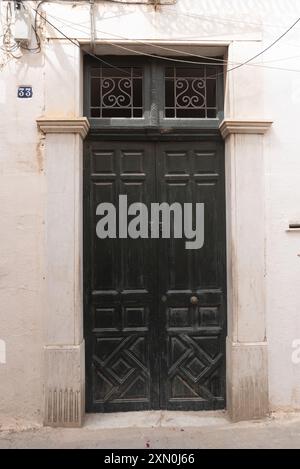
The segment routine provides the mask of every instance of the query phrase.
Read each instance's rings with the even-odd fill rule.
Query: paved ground
[[[247,422],[233,424],[228,421],[225,414],[221,412],[207,413],[141,412],[143,413],[94,415],[88,416],[84,427],[80,429],[64,429],[38,428],[21,431],[0,431],[0,448],[103,448],[107,449],[160,448],[166,449],[225,448],[295,448],[300,449],[300,414],[284,414],[273,416],[263,421]]]

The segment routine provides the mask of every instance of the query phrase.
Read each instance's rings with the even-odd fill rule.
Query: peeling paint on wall
[[[295,349],[292,354],[292,360],[293,364],[300,364],[300,339],[295,339],[297,340],[294,340],[292,345],[293,349]],[[299,394],[300,396],[300,393]]]
[[[0,80],[0,104],[4,104],[6,101],[6,85],[4,80]]]
[[[6,364],[6,344],[4,340],[0,339],[0,364]]]
[[[45,136],[41,133],[36,147],[37,163],[37,168],[39,172],[42,172],[44,168],[44,158],[45,140]]]

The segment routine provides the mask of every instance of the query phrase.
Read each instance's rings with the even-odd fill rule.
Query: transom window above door
[[[90,113],[91,117],[100,118],[109,118],[113,117],[120,118],[142,118],[144,110],[143,105],[143,69],[136,67],[110,68],[101,66],[96,68],[91,68],[91,92]]]
[[[85,113],[90,120],[92,128],[111,127],[150,127],[217,128],[223,116],[223,81],[222,66],[215,60],[190,64],[179,62],[165,61],[160,59],[146,60],[141,58],[129,57],[120,59],[104,57],[102,66],[101,61],[86,59],[85,86]]]
[[[204,119],[217,117],[217,77],[215,68],[207,65],[201,65],[191,68],[174,66],[165,68],[165,108],[164,106],[165,117],[174,118],[202,118]]]

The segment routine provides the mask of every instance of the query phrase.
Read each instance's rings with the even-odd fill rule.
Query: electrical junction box
[[[29,43],[31,39],[32,30],[31,17],[30,12],[24,8],[20,8],[15,10],[15,24],[14,33],[15,41],[17,41]]]

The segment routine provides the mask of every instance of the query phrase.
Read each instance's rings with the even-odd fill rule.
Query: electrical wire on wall
[[[2,43],[0,48],[3,52],[3,62],[9,61],[12,58],[17,59],[21,58],[22,54],[20,54],[19,46],[15,40],[12,31],[13,18],[12,5],[9,1],[6,6],[4,14],[4,18],[1,16],[1,21],[3,29]]]
[[[61,35],[78,47],[85,53],[102,63],[113,68],[118,68],[104,60],[82,47],[76,39],[72,39],[66,35],[63,31],[47,18],[42,15],[39,10],[40,6],[48,0],[41,0],[35,8],[28,6],[35,14],[32,29],[34,30],[36,43],[35,47],[30,47],[25,43],[15,40],[11,33],[12,17],[12,3],[21,5],[23,8],[27,8],[22,0],[16,0],[13,2],[8,2],[6,10],[6,16],[2,39],[3,45],[1,48],[6,54],[8,58],[12,58],[19,59],[24,51],[31,53],[39,53],[41,50],[41,41],[38,32],[38,27],[37,20],[40,19],[56,30]],[[196,56],[191,53],[183,52],[183,55],[187,55],[209,60],[212,65],[218,66],[227,64],[232,66],[225,72],[227,73],[245,66],[254,66],[279,70],[300,72],[300,70],[293,70],[285,68],[275,67],[253,63],[254,60],[264,54],[288,34],[300,21],[299,17],[289,28],[266,48],[243,63],[229,63],[223,59],[214,59],[204,56]],[[189,64],[200,63],[190,60],[168,57],[168,52],[172,49],[160,45],[148,43],[139,40],[135,40],[135,44],[147,44],[148,46],[161,49],[165,53],[164,55],[154,54],[138,51],[124,45],[106,41],[114,47],[125,50],[132,54],[153,57],[170,62],[177,62]],[[94,16],[91,14],[91,28],[96,32],[117,37],[124,39],[128,39],[121,36],[95,29]],[[126,5],[133,4],[149,4],[154,2],[144,2],[138,1],[129,2],[118,0],[104,0]],[[57,3],[72,3],[67,0],[61,1],[57,0]],[[90,1],[92,7],[95,1]],[[63,23],[69,23],[65,19]],[[50,13],[49,16],[55,18]],[[80,30],[74,27],[74,29]]]
[[[292,69],[281,67],[270,66],[259,63],[253,63],[254,59],[262,55],[280,41],[284,37],[299,23],[300,18],[271,44],[255,56],[242,63],[234,62],[229,62],[223,59],[210,57],[187,52],[183,52],[173,47],[172,48],[139,40],[134,40],[134,44],[140,45],[139,44],[159,49],[167,53],[165,55],[151,54],[151,53],[139,51],[130,47],[106,40],[105,42],[115,48],[126,50],[130,54],[156,58],[168,62],[191,64],[201,64],[201,62],[193,60],[172,57],[168,56],[170,51],[178,53],[178,55],[186,55],[199,59],[209,61],[210,65],[218,67],[221,65],[231,65],[231,68],[227,72],[232,71],[243,66],[247,66],[275,70],[300,73],[300,69]],[[70,41],[73,41],[67,36],[66,36],[58,26],[52,22],[52,18],[59,21],[63,25],[72,27],[76,31],[83,33],[89,32],[83,25],[76,24],[64,19],[48,14],[51,18],[51,22],[48,18],[44,20],[57,31]],[[109,32],[100,30],[97,27],[96,31],[102,35],[106,35],[117,38],[121,40],[130,40],[130,38]],[[101,62],[103,60],[83,48],[81,49],[85,52]],[[75,44],[79,47],[81,46],[77,43]]]
[[[165,45],[161,45],[147,41],[147,42],[137,39],[134,40],[134,45],[141,45],[160,50],[166,54],[164,55],[152,54],[139,51],[111,41],[105,40],[105,43],[110,45],[115,48],[126,50],[130,54],[147,56],[160,59],[167,61],[200,65],[202,62],[185,59],[179,59],[168,57],[170,52],[175,53],[179,56],[187,56],[196,59],[202,59],[206,61],[209,61],[210,65],[218,67],[223,64],[225,65],[236,66],[246,65],[250,67],[264,68],[273,70],[277,70],[293,72],[300,72],[300,70],[274,66],[270,66],[260,63],[253,63],[253,58],[247,63],[242,64],[238,62],[234,62],[219,58],[196,54],[195,52],[188,52],[185,50],[179,50],[173,47],[168,47]],[[89,32],[89,28],[70,21],[64,18],[59,18],[47,12],[47,17],[55,20],[64,26],[70,27],[76,32],[87,34]],[[101,30],[97,28],[94,33],[99,33],[103,40],[105,36],[107,36],[122,40],[130,41],[130,38],[113,33]],[[62,31],[57,24],[49,23],[48,19],[49,24],[62,34]],[[276,40],[278,42],[284,35]],[[285,34],[293,28],[293,25]],[[276,59],[276,62],[280,62],[280,59]],[[285,56],[283,60],[288,60]],[[83,49],[85,53],[89,52]]]
[[[3,33],[0,37],[1,42],[0,45],[0,49],[2,52],[2,56],[0,60],[0,69],[4,67],[11,59],[20,60],[25,53],[33,53],[35,54],[41,52],[41,40],[38,31],[38,16],[36,13],[30,27],[35,35],[33,41],[29,44],[24,41],[16,40],[13,32],[13,28],[15,20],[15,11],[17,10],[24,9],[31,16],[31,8],[29,8],[20,0],[15,0],[13,1],[8,1],[6,5],[1,8],[1,22],[3,31]],[[4,15],[2,15],[3,9],[4,11]],[[41,1],[38,6],[42,3]]]
[[[81,47],[78,43],[65,36],[63,32],[59,30],[42,16],[39,10],[42,4],[47,2],[49,0],[42,0],[37,4],[36,8],[28,7],[23,0],[7,0],[6,13],[4,20],[4,22],[1,16],[3,32],[0,41],[2,37],[2,45],[0,45],[0,49],[3,53],[0,59],[0,70],[12,59],[20,60],[26,52],[31,53],[41,53],[41,39],[38,30],[38,18],[52,26],[55,29],[64,37],[69,40],[77,46]],[[12,4],[16,10],[17,9],[23,8],[28,11],[35,11],[34,21],[31,27],[34,32],[35,40],[35,44],[33,47],[28,45],[25,41],[17,41],[12,32],[12,26],[14,22],[14,17]],[[135,0],[131,1],[125,0],[102,0],[126,5],[134,4],[139,5],[152,5],[156,8],[162,3],[161,0]],[[91,25],[92,33],[94,30],[94,0],[90,0],[91,10]],[[83,51],[104,64],[113,68],[118,68],[101,59],[94,54],[87,51]],[[57,0],[57,3],[74,3],[74,0]],[[163,4],[172,4],[176,3],[176,0],[164,1]],[[0,5],[1,7],[2,0],[0,0]],[[93,39],[93,34],[91,35],[91,39]]]

